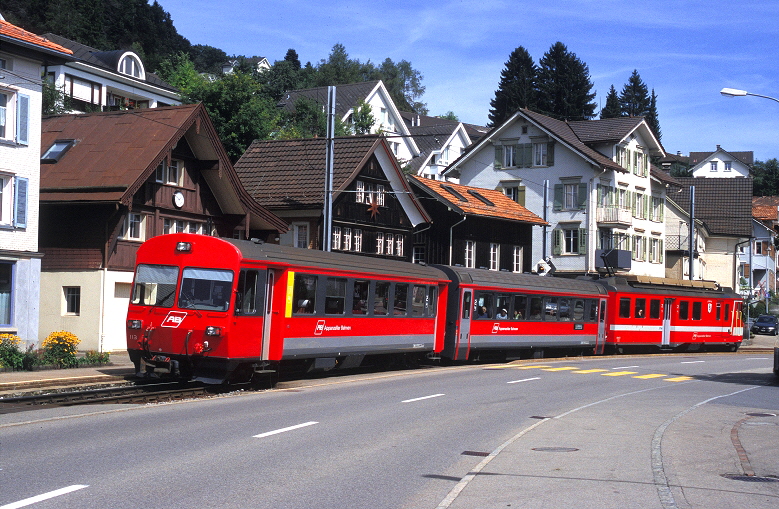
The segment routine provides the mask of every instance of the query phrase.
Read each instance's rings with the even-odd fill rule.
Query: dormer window
[[[41,158],[41,163],[46,164],[52,164],[57,163],[66,152],[75,144],[75,140],[56,140],[43,155]]]
[[[145,79],[145,72],[142,64],[139,58],[135,55],[131,53],[127,53],[120,58],[118,71],[123,74],[140,79]]]

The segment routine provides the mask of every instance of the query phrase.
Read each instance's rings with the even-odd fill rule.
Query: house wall
[[[748,177],[750,173],[748,167],[725,152],[723,151],[718,151],[713,154],[692,168],[692,173],[694,177],[725,178]],[[726,172],[725,168],[725,162],[731,162],[731,170]],[[717,166],[716,171],[712,170],[712,162],[716,162]]]
[[[39,345],[51,332],[64,330],[75,334],[81,341],[77,348],[82,351],[87,350],[98,350],[100,346],[101,303],[102,291],[101,285],[102,275],[100,270],[90,271],[43,272],[41,276],[41,286],[44,290],[41,294]],[[81,296],[80,311],[79,315],[70,315],[66,314],[64,287],[79,287]]]
[[[716,281],[722,286],[732,288],[737,291],[739,287],[736,271],[736,267],[737,259],[735,255],[736,245],[740,239],[728,237],[718,237],[710,236],[707,241],[707,279]]]

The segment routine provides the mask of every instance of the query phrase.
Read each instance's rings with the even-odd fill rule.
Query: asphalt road
[[[770,355],[719,355],[597,358],[495,366],[472,366],[342,378],[292,384],[285,389],[171,404],[53,409],[0,416],[0,509],[31,507],[39,509],[100,508],[381,508],[590,507],[708,507],[777,507],[779,495],[779,443],[779,390],[771,372]]]

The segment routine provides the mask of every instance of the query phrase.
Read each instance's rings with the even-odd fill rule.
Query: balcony
[[[629,209],[614,207],[597,207],[596,220],[599,226],[618,227],[626,228],[632,226],[632,211]]]

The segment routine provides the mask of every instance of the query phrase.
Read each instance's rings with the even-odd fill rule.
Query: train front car
[[[190,234],[172,234],[155,237],[144,243],[137,252],[135,277],[126,322],[128,352],[139,374],[167,375],[186,379],[198,377],[207,381],[222,382],[249,354],[259,357],[259,345],[252,346],[252,341],[230,343],[230,318],[234,310],[233,296],[242,255],[233,245],[214,237]]]
[[[721,288],[711,281],[693,281],[637,276],[609,278],[597,281],[609,290],[609,301],[610,325],[607,338],[607,349],[618,352],[661,349],[694,351],[703,349],[736,351],[743,339],[742,298],[727,288]]]
[[[443,358],[456,361],[475,360],[501,360],[505,358],[532,356],[543,357],[546,350],[567,350],[579,353],[602,353],[605,339],[606,325],[606,289],[589,281],[454,267],[439,266],[452,280],[447,307],[447,330]]]

